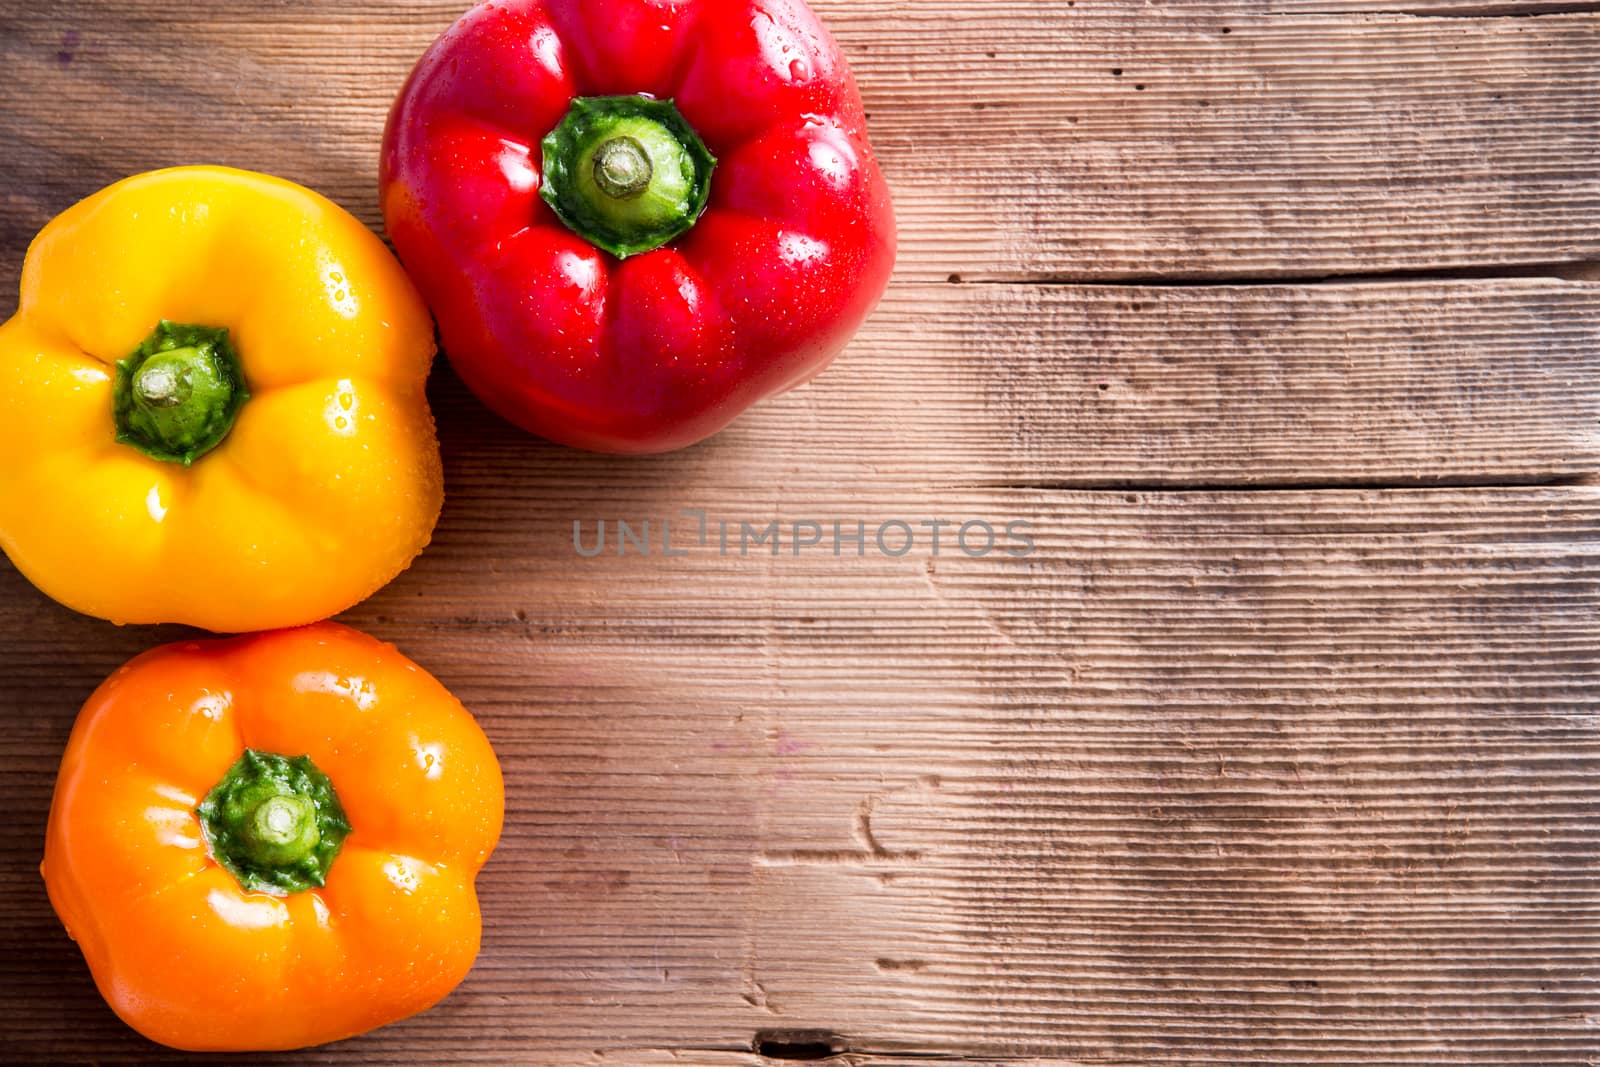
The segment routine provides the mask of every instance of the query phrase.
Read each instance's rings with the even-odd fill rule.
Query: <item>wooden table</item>
[[[858,1064],[1593,1064],[1600,1055],[1600,236],[1600,13],[1569,0],[821,0],[856,68],[898,204],[903,252],[893,288],[859,340],[829,374],[688,453],[638,461],[579,455],[524,437],[484,412],[440,362],[434,385],[450,494],[433,547],[405,576],[347,617],[429,666],[479,714],[508,771],[507,834],[483,878],[486,948],[464,987],[424,1017],[315,1053],[252,1062],[745,1066],[774,1059]],[[0,241],[8,290],[30,235],[57,211],[121,175],[178,162],[221,162],[275,172],[319,188],[376,226],[376,148],[387,105],[411,63],[464,0],[5,1],[0,12]],[[107,671],[179,629],[116,628],[60,608],[0,569],[0,705],[4,708],[0,1009],[7,1061],[129,1063],[161,1058],[103,1008],[35,873],[55,766],[77,707]],[[1024,559],[917,547],[902,558],[823,551],[581,559],[572,549],[573,520],[672,520],[687,508],[738,523],[1029,521],[1038,551]]]

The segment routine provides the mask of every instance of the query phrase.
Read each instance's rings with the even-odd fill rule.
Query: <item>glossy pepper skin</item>
[[[688,446],[720,430],[748,406],[818,374],[844,346],[881,296],[892,270],[896,237],[889,192],[868,143],[862,103],[840,49],[801,0],[495,0],[465,14],[422,58],[391,110],[382,153],[381,200],[389,235],[437,317],[446,351],[461,377],[488,406],[533,433],[579,448],[621,453],[651,453]],[[561,158],[559,129],[579,101],[605,101],[637,94],[671,102],[714,160],[704,214],[685,208],[686,231],[656,249],[618,257],[574,229],[552,205],[551,149],[575,183],[604,178],[581,152]],[[616,164],[624,179],[632,169],[625,155]]]
[[[148,173],[121,182],[68,209],[37,235],[24,262],[19,310],[0,330],[0,547],[39,589],[74,609],[120,623],[181,622],[225,633],[303,624],[335,614],[371,594],[405,568],[428,542],[442,502],[442,469],[424,386],[434,351],[432,323],[416,289],[381,241],[344,210],[306,189],[266,175],[201,166]]]
[[[438,682],[392,647],[335,623],[293,630],[164,646],[119,668],[88,700],[72,732],[56,785],[42,869],[53,907],[82,951],[104,998],[124,1021],[152,1040],[180,1049],[218,1051],[291,1049],[341,1039],[422,1011],[460,983],[480,947],[480,918],[473,880],[497,842],[503,815],[503,781],[494,754],[476,722]],[[299,795],[267,796],[237,776],[247,749],[255,760],[297,761],[325,779],[347,832],[325,811],[320,848],[303,848],[295,818],[307,810]],[[256,877],[288,870],[290,888],[247,889],[218,851],[249,843],[252,814],[275,836]]]

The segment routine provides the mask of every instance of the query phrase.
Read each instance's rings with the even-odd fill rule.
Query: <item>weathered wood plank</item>
[[[1600,283],[1504,280],[1438,284],[1171,288],[896,284],[849,354],[809,387],[752,411],[716,440],[687,454],[641,461],[617,474],[644,484],[668,484],[686,472],[724,484],[1109,485],[1505,484],[1587,476],[1600,470]],[[544,475],[586,463],[569,452],[512,434],[493,458],[497,469]],[[439,418],[455,422],[489,417],[445,374],[434,392]]]
[[[1208,494],[728,490],[686,474],[663,486],[640,485],[618,460],[513,475],[477,427],[445,424],[453,494],[436,545],[414,569],[350,618],[415,653],[478,712],[499,748],[511,784],[507,839],[483,880],[490,937],[468,985],[433,1014],[318,1055],[317,1062],[656,1062],[714,1063],[765,1031],[820,1027],[861,1053],[1056,1057],[1055,1063],[1585,1064],[1594,1051],[1600,935],[1600,489]],[[34,869],[52,768],[76,704],[108,668],[163,635],[96,624],[44,602],[8,570],[0,575],[0,706],[15,710],[4,740],[9,819],[0,825],[0,885],[13,905],[0,966],[0,1007],[12,1055],[107,1062],[139,1048],[102,1008],[50,915]],[[578,559],[570,543],[573,518],[669,516],[685,504],[737,519],[1026,518],[1040,550],[1024,561],[914,552],[902,560],[822,554]]]
[[[872,7],[883,23],[861,30],[873,42],[860,61],[880,143],[906,219],[904,270],[914,276],[977,269],[993,277],[1293,276],[1597,258],[1600,236],[1586,221],[1600,202],[1600,134],[1582,102],[1600,89],[1600,21],[1591,15],[1498,21],[1362,15],[1249,16],[1192,14],[1185,5],[1132,11],[1119,5],[1021,5],[907,1]]]
[[[954,272],[978,279],[1275,276],[1600,260],[1600,133],[1591,104],[1600,92],[1600,16],[1585,13],[1514,19],[1318,13],[1343,5],[1252,3],[1137,8],[1108,3],[1042,4],[1011,0],[827,0],[818,4],[853,58],[870,105],[874,134],[900,201],[903,277],[937,281]],[[174,0],[72,0],[0,12],[0,49],[11,75],[0,86],[0,135],[13,147],[0,214],[0,241],[12,260],[49,215],[110,180],[145,168],[204,159],[275,171],[320,188],[374,223],[377,138],[389,100],[422,47],[460,11],[461,0],[260,5],[236,0],[199,7]]]

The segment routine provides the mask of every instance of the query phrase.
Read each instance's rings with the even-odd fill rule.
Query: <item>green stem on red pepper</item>
[[[637,96],[576,98],[564,119],[543,141],[543,198],[567,227],[602,250],[623,258],[663,246],[692,227],[706,207],[715,159],[672,102]]]
[[[189,465],[224,440],[248,395],[239,360],[224,329],[162,321],[131,355],[118,362],[113,392],[113,414],[118,440],[155,459]]]
[[[327,873],[351,828],[328,778],[305,756],[293,758],[247,749],[196,809],[210,853],[246,890],[285,895],[325,884]]]

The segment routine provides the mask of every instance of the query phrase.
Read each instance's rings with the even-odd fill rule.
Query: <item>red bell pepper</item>
[[[396,249],[436,315],[447,354],[463,380],[488,406],[531,432],[578,448],[648,454],[688,446],[718,431],[754,402],[809,380],[835,358],[881,296],[894,264],[895,232],[889,193],[868,143],[861,97],[836,44],[801,0],[494,0],[467,13],[425,53],[393,106],[383,141],[381,187],[384,218]]]

